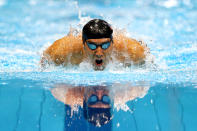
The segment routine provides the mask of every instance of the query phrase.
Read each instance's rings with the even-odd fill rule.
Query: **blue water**
[[[197,115],[196,111],[197,103],[197,42],[197,27],[196,23],[197,19],[197,2],[189,0],[148,0],[134,1],[125,0],[124,2],[120,0],[94,0],[96,1],[84,0],[75,1],[67,0],[51,0],[47,1],[41,0],[22,0],[18,1],[6,0],[0,0],[0,106],[0,130],[5,131],[19,131],[24,130],[40,131],[83,130],[129,130],[142,131],[146,130],[151,131],[155,130],[164,131],[195,131],[197,128]],[[129,36],[138,40],[143,40],[148,46],[155,59],[155,63],[158,67],[158,71],[154,71],[150,68],[144,69],[132,67],[128,68],[118,67],[111,65],[105,71],[97,72],[91,70],[83,67],[73,67],[67,68],[50,66],[47,70],[41,71],[39,63],[42,52],[56,40],[64,36],[69,32],[70,26],[80,29],[90,18],[101,18],[106,20],[115,28],[126,29]],[[135,100],[126,102],[130,110],[115,110],[113,119],[107,124],[101,127],[96,127],[88,123],[83,117],[81,113],[81,109],[71,117],[65,112],[69,112],[70,108],[57,100],[52,95],[50,91],[56,84],[63,83],[68,83],[72,85],[99,85],[117,83],[129,83],[139,85],[140,82],[148,83],[150,87],[146,95],[142,98],[136,98]]]

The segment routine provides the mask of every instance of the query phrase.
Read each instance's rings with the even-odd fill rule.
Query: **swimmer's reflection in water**
[[[112,115],[111,115],[113,107],[113,103],[110,97],[109,96],[109,90],[108,90],[104,87],[98,86],[97,86],[90,88],[85,94],[84,96],[83,107],[84,116],[88,121],[89,122],[95,125],[102,125],[107,124],[110,120]]]
[[[76,105],[81,106],[83,109],[83,114],[85,119],[90,123],[91,123],[96,126],[101,126],[106,124],[109,123],[112,118],[114,107],[124,104],[128,101],[135,99],[137,97],[143,97],[146,93],[148,89],[148,86],[140,87],[128,85],[129,84],[125,85],[116,84],[112,86],[95,86],[81,87],[83,86],[77,87],[73,87],[69,85],[66,85],[62,84],[57,86],[51,90],[54,97],[59,100],[68,105],[72,108],[76,108]],[[116,86],[119,87],[121,86],[121,89],[120,88],[116,88]]]

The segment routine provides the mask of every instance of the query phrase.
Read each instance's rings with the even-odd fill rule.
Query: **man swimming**
[[[61,65],[66,66],[69,64],[78,65],[84,61],[90,62],[95,70],[104,70],[107,64],[115,59],[121,63],[125,65],[131,65],[132,62],[135,65],[140,65],[145,63],[146,53],[148,49],[145,45],[133,39],[129,38],[122,34],[117,34],[113,36],[113,30],[109,24],[105,21],[100,19],[93,19],[88,22],[82,29],[82,34],[75,36],[71,33],[61,39],[54,42],[49,48],[44,51],[43,56],[41,60],[41,63],[43,67],[47,64],[53,63],[56,65]]]

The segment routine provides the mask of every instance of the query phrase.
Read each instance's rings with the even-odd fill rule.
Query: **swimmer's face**
[[[110,104],[109,91],[105,89],[91,89],[86,92],[85,100],[87,104],[88,107],[95,108],[111,108]]]
[[[92,63],[93,66],[95,70],[103,70],[105,68],[111,57],[109,56],[111,56],[112,48],[112,42],[110,38],[103,38],[99,39],[87,39],[85,43],[85,51],[87,56]]]

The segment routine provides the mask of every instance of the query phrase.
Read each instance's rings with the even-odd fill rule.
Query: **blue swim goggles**
[[[87,103],[89,104],[87,105],[93,105],[97,103],[98,102],[102,102],[104,104],[110,104],[111,102],[110,98],[108,97],[110,96],[104,95],[103,95],[101,100],[98,99],[98,96],[94,95],[91,95],[89,98]]]
[[[105,50],[108,49],[111,43],[112,42],[106,42],[102,44],[98,45],[94,43],[90,42],[86,42],[88,46],[91,50],[95,50],[96,49],[100,46],[101,48]]]

